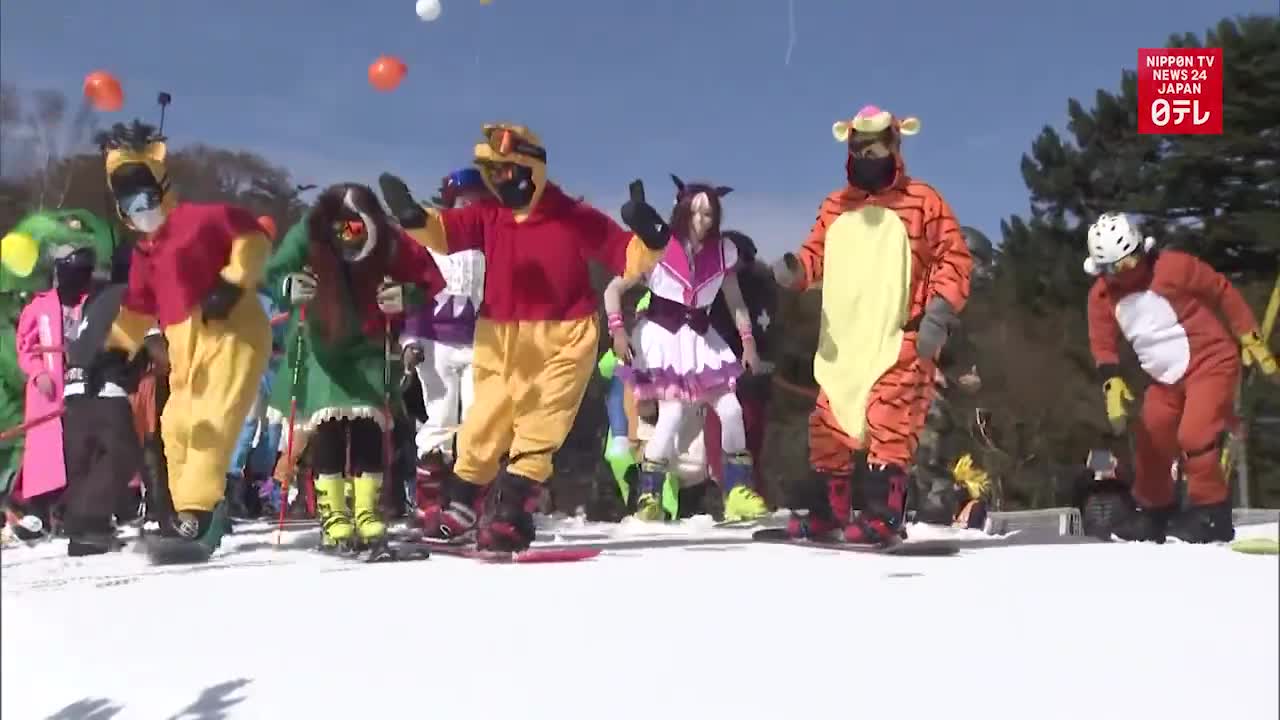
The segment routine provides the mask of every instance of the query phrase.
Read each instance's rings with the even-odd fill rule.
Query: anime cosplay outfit
[[[720,235],[720,199],[731,189],[697,184],[686,185],[673,175],[678,197],[671,224],[675,230],[660,262],[643,277],[652,294],[649,306],[640,316],[634,331],[636,349],[632,353],[620,310],[621,293],[635,280],[615,278],[605,290],[605,303],[615,351],[626,362],[617,371],[632,387],[638,400],[656,401],[659,416],[645,445],[638,479],[640,490],[636,517],[648,521],[663,519],[661,498],[669,461],[677,457],[677,443],[687,412],[697,405],[709,404],[721,421],[721,448],[726,456],[722,488],[725,498],[725,520],[735,521],[761,516],[768,510],[751,485],[751,456],[747,451],[742,409],[734,390],[745,363],[754,368],[760,363],[755,352],[750,319],[734,275],[737,258],[736,244]],[[745,354],[742,363],[710,324],[709,309],[722,287],[737,320]],[[700,421],[696,426],[699,442],[702,434]]]
[[[136,352],[149,330],[158,325],[168,345],[169,393],[160,420],[173,515],[162,522],[154,547],[184,559],[203,560],[216,549],[226,528],[224,498],[226,476],[240,428],[253,402],[272,349],[269,322],[255,294],[271,244],[254,216],[241,208],[218,204],[178,203],[166,170],[166,145],[149,127],[137,121],[130,127],[119,125],[99,138],[104,152],[108,186],[121,219],[145,236],[133,249],[126,292],[108,341],[111,348]]]
[[[311,467],[315,474],[316,503],[326,547],[372,546],[383,541],[386,529],[379,506],[384,474],[390,462],[384,442],[393,427],[392,389],[388,386],[392,324],[389,316],[404,313],[406,284],[433,298],[446,284],[430,253],[392,224],[371,189],[357,185],[338,185],[325,190],[300,222],[290,229],[267,265],[268,281],[280,291],[280,306],[305,305],[305,320],[293,323],[285,343],[289,355],[285,370],[276,379],[270,406],[286,417],[296,400],[298,426],[288,432],[307,432]],[[347,480],[352,486],[350,507],[347,498]]]
[[[484,254],[476,248],[448,255],[430,251],[446,280],[445,289],[425,304],[406,313],[401,339],[406,366],[414,368],[420,385],[426,418],[418,429],[415,444],[420,465],[415,493],[419,515],[435,505],[446,474],[454,459],[453,441],[461,420],[472,405],[474,384],[472,375],[473,343],[477,313],[483,297],[484,283]],[[461,208],[490,195],[478,170],[464,167],[443,179],[439,194],[440,208]]]
[[[1120,372],[1117,339],[1122,334],[1134,349],[1140,365],[1150,379],[1134,429],[1136,463],[1132,493],[1139,507],[1132,522],[1114,532],[1124,539],[1163,542],[1168,533],[1190,542],[1230,541],[1234,537],[1228,484],[1220,464],[1221,444],[1231,417],[1243,351],[1271,381],[1280,380],[1275,357],[1260,336],[1258,324],[1246,301],[1228,279],[1194,256],[1171,250],[1154,252],[1155,239],[1143,236],[1131,218],[1121,213],[1106,213],[1090,227],[1085,271],[1097,277],[1088,298],[1090,349],[1102,377],[1108,417],[1118,434],[1129,424],[1129,404],[1134,398]],[[1169,467],[1178,458],[1187,482],[1188,507],[1180,513]]]
[[[918,132],[918,119],[900,119],[874,106],[866,106],[852,120],[835,122],[832,135],[846,147],[846,186],[828,195],[820,205],[817,221],[797,254],[787,254],[774,268],[779,285],[799,290],[822,284],[822,322],[813,373],[821,389],[809,425],[811,477],[795,484],[788,530],[793,537],[824,536],[842,528],[847,542],[878,544],[893,542],[902,534],[908,480],[906,475],[931,398],[936,360],[952,326],[967,301],[972,260],[953,212],[935,189],[905,173],[900,137]],[[864,506],[858,518],[850,522],[853,452],[867,450]]]
[[[494,500],[479,519],[478,545],[487,548],[516,551],[529,546],[534,536],[532,512],[552,471],[552,457],[570,430],[595,365],[598,334],[595,299],[586,261],[594,258],[613,273],[634,277],[652,266],[665,248],[668,232],[659,214],[636,192],[622,211],[631,231],[623,230],[607,215],[567,195],[546,177],[547,152],[536,135],[520,125],[497,124],[483,127],[484,140],[474,147],[474,161],[495,200],[453,209],[424,208],[415,203],[404,183],[386,174],[381,179],[384,197],[408,232],[428,248],[447,254],[479,249],[485,256],[484,301],[476,324],[473,369],[476,397],[458,432],[458,458],[445,489],[442,508],[426,521],[428,535],[455,538],[476,527],[483,488],[496,481]],[[503,453],[509,456],[505,469],[498,471]]]
[[[39,345],[39,328],[47,326],[50,336],[56,335],[60,345],[64,325],[61,321],[61,297],[65,297],[75,306],[79,306],[77,284],[86,285],[92,275],[106,276],[114,244],[114,234],[109,224],[91,212],[81,209],[44,210],[27,215],[4,237],[0,249],[0,361],[0,429],[8,430],[29,421],[35,422],[28,430],[0,443],[0,495],[10,490],[24,462],[57,464],[46,471],[37,468],[32,477],[53,481],[64,476],[61,450],[41,455],[23,453],[25,437],[31,435],[38,444],[56,443],[61,448],[61,424],[55,419],[39,422],[61,407],[61,395],[53,406],[42,392],[36,407],[26,410],[26,397],[31,391],[34,380],[24,372],[19,350],[21,343],[29,349]],[[39,313],[27,317],[35,320],[36,335],[20,343],[17,329],[19,315],[37,293],[43,293]],[[95,260],[87,274],[82,263],[89,256]],[[62,288],[62,292],[47,292],[56,281]],[[54,385],[61,385],[61,375],[49,376]],[[62,359],[49,352],[49,361],[58,362]],[[78,254],[83,250],[91,250],[93,255]],[[31,490],[39,490],[39,479]]]
[[[604,457],[617,486],[620,498],[629,515],[636,512],[639,496],[638,474],[641,462],[634,449],[652,437],[656,417],[641,416],[631,389],[618,372],[619,360],[611,347],[602,356],[597,365],[599,374],[609,384],[606,393],[606,408],[609,426],[605,444]],[[667,518],[690,518],[701,509],[711,478],[706,449],[706,429],[707,415],[705,405],[690,409],[677,432],[675,461],[669,466],[661,497],[661,506]],[[636,313],[642,313],[648,308],[652,295],[648,290],[637,303]]]

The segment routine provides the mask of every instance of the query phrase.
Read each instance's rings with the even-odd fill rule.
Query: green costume
[[[18,316],[33,294],[47,289],[52,285],[53,259],[83,248],[94,248],[99,271],[109,272],[115,245],[115,233],[108,222],[86,210],[78,209],[41,210],[26,216],[4,238],[0,248],[0,431],[15,428],[23,423],[26,379],[19,368],[17,360],[16,327]],[[0,442],[0,494],[7,493],[21,465],[23,436],[19,435]]]

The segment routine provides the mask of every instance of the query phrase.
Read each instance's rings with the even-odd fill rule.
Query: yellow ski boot
[[[379,511],[379,502],[383,478],[381,473],[365,473],[353,479],[354,496],[353,502],[355,529],[362,543],[371,544],[382,540],[386,533],[386,526]]]
[[[764,500],[751,486],[752,459],[749,454],[745,453],[726,454],[724,462],[724,522],[737,522],[757,519],[768,514],[768,507]]]
[[[315,480],[316,505],[322,531],[322,548],[335,548],[350,543],[355,530],[347,503],[346,490],[346,479],[341,475],[318,475]]]
[[[662,522],[667,518],[662,505],[662,496],[663,488],[666,478],[666,464],[662,462],[654,462],[646,459],[641,463],[638,478],[640,492],[636,510],[632,517],[645,522]]]

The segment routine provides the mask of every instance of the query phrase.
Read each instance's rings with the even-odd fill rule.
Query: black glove
[[[918,330],[916,345],[917,354],[921,359],[936,361],[950,334],[950,330],[957,321],[957,314],[950,304],[942,297],[934,297],[928,302]]]
[[[219,277],[216,285],[205,297],[201,305],[205,320],[225,320],[244,292],[242,288]]]
[[[622,206],[621,215],[624,222],[633,233],[642,240],[647,247],[655,251],[664,249],[670,241],[670,229],[668,225],[653,207],[646,202],[643,181],[637,180],[630,184],[630,200]]]
[[[403,180],[396,176],[388,173],[383,173],[379,178],[379,184],[384,200],[401,227],[408,229],[420,229],[426,227],[427,221],[427,215],[425,209],[413,199],[411,192]]]
[[[167,374],[169,369],[169,364],[167,340],[163,334],[148,335],[144,340],[144,348],[152,364],[160,374]]]

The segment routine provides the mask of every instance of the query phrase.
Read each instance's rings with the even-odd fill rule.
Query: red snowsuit
[[[1211,505],[1226,501],[1230,493],[1220,465],[1220,438],[1227,429],[1241,367],[1241,349],[1236,339],[1258,328],[1255,318],[1243,297],[1224,276],[1197,258],[1179,251],[1164,251],[1126,272],[1097,279],[1088,296],[1089,343],[1095,362],[1105,375],[1118,367],[1117,336],[1123,334],[1133,348],[1142,367],[1152,379],[1143,399],[1141,415],[1135,426],[1136,451],[1133,493],[1138,502],[1149,509],[1168,506],[1175,502],[1170,466],[1181,453],[1190,504]],[[1219,321],[1218,312],[1225,317],[1231,332]]]

